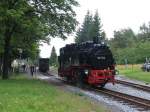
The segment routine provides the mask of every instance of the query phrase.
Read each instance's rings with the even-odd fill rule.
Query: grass
[[[141,66],[143,65],[128,65],[127,69],[124,65],[118,65],[117,67],[119,71],[119,73],[128,77],[132,79],[134,79],[142,81],[146,83],[150,83],[150,72],[145,72],[141,70]]]
[[[92,102],[83,96],[76,95],[72,93],[66,92],[58,89],[53,86],[50,85],[45,82],[37,80],[27,79],[24,76],[20,75],[21,76],[17,76],[17,78],[13,78],[8,80],[1,80],[0,78],[0,112],[103,112],[107,110],[105,109],[101,106]]]

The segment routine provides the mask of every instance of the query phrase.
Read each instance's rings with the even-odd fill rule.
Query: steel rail
[[[134,96],[119,92],[103,88],[104,89],[101,89],[97,87],[93,88],[89,87],[88,89],[86,88],[85,90],[91,90],[96,92],[101,93],[105,95],[107,95],[113,97],[117,99],[120,99],[122,101],[126,101],[124,102],[137,106],[135,107],[140,107],[145,110],[150,110],[150,100],[141,98],[139,97]],[[59,78],[55,78],[55,79],[63,81],[63,82],[68,84],[72,86],[75,86],[71,84],[69,84],[66,80]]]
[[[139,97],[134,96],[130,95],[115,91],[107,89],[102,88],[104,89],[94,88],[93,90],[101,93],[106,94],[113,97],[118,98],[125,101],[129,101],[127,102],[130,103],[134,105],[137,105],[138,107],[142,107],[143,109],[150,110],[150,100],[141,98]]]
[[[135,88],[140,89],[144,91],[150,92],[150,87],[148,86],[143,85],[134,83],[121,80],[116,80],[116,83],[125,85],[130,86]]]

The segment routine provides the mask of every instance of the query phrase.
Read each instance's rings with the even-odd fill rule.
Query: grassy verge
[[[0,78],[0,111],[3,112],[102,112],[106,111],[101,106],[91,102],[89,100],[82,96],[82,97],[71,93],[62,91],[55,88],[56,87],[51,86],[45,82],[39,81],[40,80],[35,80],[27,79],[22,76],[19,76],[19,77],[7,80],[1,80]]]
[[[146,83],[150,83],[150,72],[145,72],[141,70],[141,66],[143,65],[135,65],[131,66],[133,65],[128,65],[128,66],[126,69],[125,66],[121,65],[118,65],[117,67],[119,71],[119,73],[128,77],[132,79],[134,79],[146,82]]]

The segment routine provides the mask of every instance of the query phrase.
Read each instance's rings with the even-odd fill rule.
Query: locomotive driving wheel
[[[108,81],[109,80],[106,81],[98,86],[101,88],[105,88],[104,87]]]
[[[76,75],[77,76],[76,79],[76,85],[81,88],[85,87],[84,86],[84,79],[83,75],[84,75],[82,72],[82,70],[79,70]]]
[[[100,83],[100,88],[104,88],[104,87],[106,83],[102,83],[101,85]]]

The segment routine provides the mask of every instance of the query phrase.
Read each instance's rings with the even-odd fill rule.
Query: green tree
[[[90,37],[96,42],[101,41],[105,39],[105,33],[102,28],[102,25],[101,20],[98,14],[98,12],[97,10],[94,16],[91,28],[91,29],[90,33],[91,31]]]
[[[3,63],[3,73],[2,77],[3,79],[7,79],[8,77],[8,71],[10,66],[13,47],[14,46],[20,45],[21,46],[25,44],[23,43],[28,43],[28,45],[31,45],[33,41],[32,40],[36,41],[44,35],[38,34],[37,30],[42,29],[42,27],[44,26],[40,26],[38,18],[39,18],[34,12],[34,8],[33,8],[29,5],[27,1],[21,0],[20,1],[16,0],[5,0],[7,1],[1,0],[3,1],[0,1],[0,12],[1,17],[0,22],[3,26],[3,29],[1,32],[4,44]],[[19,44],[19,40],[20,41],[24,38],[30,38],[30,41],[24,41]],[[12,44],[14,43],[15,40],[16,42],[16,44]],[[41,34],[43,30],[40,31]],[[0,27],[0,29],[2,29],[2,27]],[[20,48],[19,46],[18,48]]]
[[[79,43],[84,42],[88,40],[91,40],[90,34],[92,22],[92,16],[88,10],[87,13],[85,16],[83,24],[81,27],[82,28],[79,28],[76,34],[75,42]]]
[[[150,57],[150,41],[148,41],[144,35],[142,36],[144,37],[136,37],[138,36],[134,34],[135,33],[131,30],[133,29],[121,29],[123,30],[117,31],[114,33],[114,38],[110,40],[109,41],[111,48],[113,52],[115,58],[118,64],[123,64],[125,63],[124,60],[127,59],[129,64],[143,63],[145,60],[145,59]],[[142,35],[143,34],[145,33],[142,33]],[[141,31],[139,32],[141,33]],[[139,34],[137,35],[139,36]]]
[[[136,41],[136,37],[133,31],[131,30],[133,29],[128,28],[130,29],[123,29],[119,31],[114,31],[114,37],[115,38],[111,39],[112,45],[111,43],[112,47],[117,48],[123,48],[130,47],[134,45]]]
[[[15,48],[23,48],[27,45],[38,45],[37,43],[42,40],[47,41],[48,41],[48,37],[47,36],[55,37],[59,37],[64,39],[66,38],[66,34],[70,34],[75,28],[77,22],[75,18],[76,15],[72,8],[73,6],[77,6],[79,4],[74,0],[61,0],[57,1],[53,0],[1,0],[0,3],[0,40],[3,40],[4,45],[3,46],[3,73],[2,77],[3,79],[7,79],[8,78],[9,60],[11,56],[12,49],[10,47],[15,46]],[[14,43],[18,43],[16,47]]]
[[[129,28],[127,29],[122,29],[118,31],[114,31],[114,38],[110,39],[109,42],[110,46],[115,58],[119,64],[122,63],[120,64],[124,64],[124,60],[127,59],[129,59],[127,60],[131,63],[135,62],[134,59],[129,58],[134,56],[133,55],[134,47],[135,47],[137,42],[137,38],[133,31],[131,31],[133,30]]]
[[[128,59],[128,63],[131,64],[144,63],[147,57],[148,59],[150,56],[150,42],[141,42],[139,43],[134,46],[125,48],[121,48],[116,51],[117,56],[116,60],[117,58],[117,63],[120,64],[124,64],[124,60],[127,59]]]
[[[56,66],[57,64],[57,56],[56,51],[54,45],[51,52],[50,61],[50,65],[52,66]]]
[[[94,17],[92,17],[92,16],[89,11],[88,11],[84,19],[83,25],[80,27],[76,33],[76,35],[75,42],[79,43],[87,41],[92,41],[94,40],[96,42],[103,40],[104,40],[105,36],[105,33],[102,28],[101,20],[98,14],[98,11],[96,11]]]
[[[141,41],[150,41],[150,23],[149,21],[148,25],[144,24],[141,26],[140,27],[140,32],[138,34],[138,39]]]

